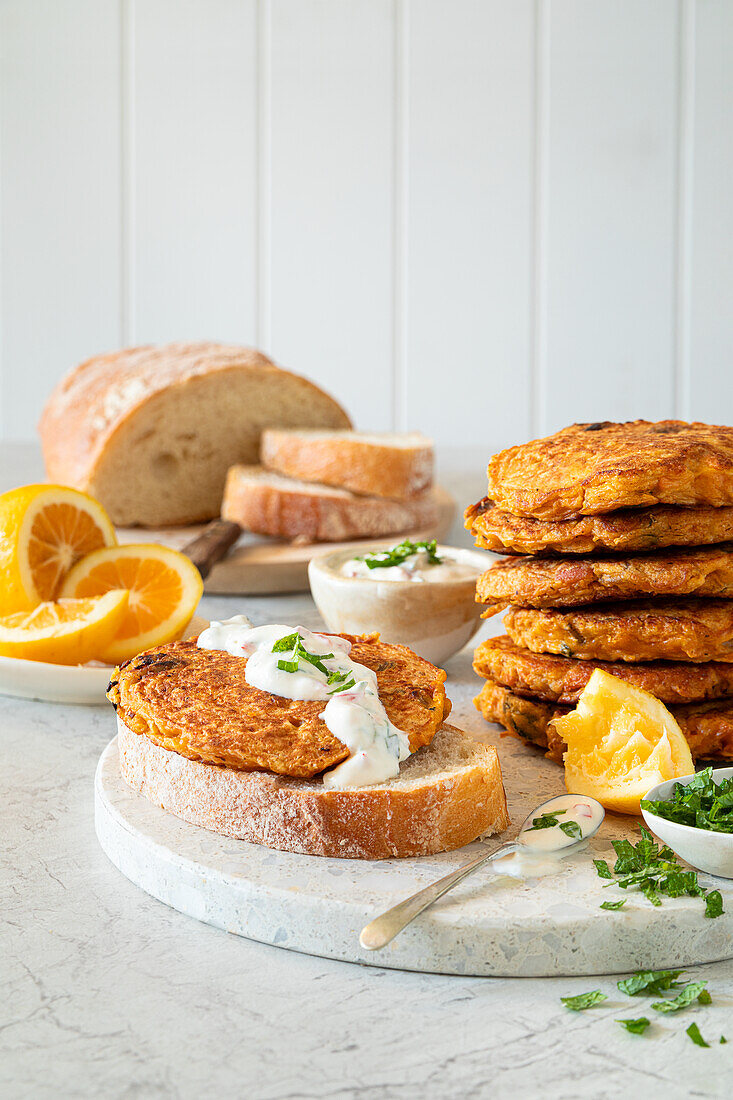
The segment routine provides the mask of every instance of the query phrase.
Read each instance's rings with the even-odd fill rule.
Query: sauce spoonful
[[[384,947],[415,918],[453,887],[486,863],[492,862],[494,872],[520,878],[532,878],[555,873],[561,868],[561,858],[575,850],[597,832],[605,816],[605,811],[599,802],[587,796],[567,794],[555,797],[541,804],[527,817],[515,839],[467,863],[383,913],[364,927],[360,936],[360,944],[364,949],[375,950]]]

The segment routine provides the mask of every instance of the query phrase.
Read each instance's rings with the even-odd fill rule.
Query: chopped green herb
[[[565,1006],[573,1011],[580,1011],[591,1007],[607,999],[607,996],[599,990],[595,990],[578,995],[560,998],[562,1002]]]
[[[686,1032],[693,1042],[700,1047],[708,1047],[711,1045],[704,1040],[700,1032],[697,1024],[693,1022],[686,1030]]]
[[[695,1001],[701,998],[706,991],[705,988],[706,982],[695,982],[687,985],[673,998],[669,998],[652,1004],[652,1008],[657,1011],[663,1013],[673,1013],[690,1006]],[[707,995],[709,1004],[709,993]]]
[[[369,569],[386,568],[400,565],[408,558],[422,550],[427,553],[427,564],[432,565],[441,564],[443,560],[437,553],[437,540],[412,541],[407,539],[388,550],[373,552],[360,556],[356,560],[364,561]]]
[[[279,660],[277,664],[278,669],[285,672],[294,673],[298,671],[299,663],[297,658],[294,660]]]
[[[676,981],[684,972],[683,970],[660,970],[656,971],[638,971],[631,977],[618,982],[617,986],[619,990],[629,996],[634,996],[643,994],[654,995],[660,995],[665,991],[683,984]]]
[[[719,890],[712,890],[707,893],[706,898],[706,903],[705,916],[711,918],[715,918],[723,914],[723,905],[722,896]]]
[[[638,1017],[640,1018],[618,1019],[615,1021],[619,1023],[628,1031],[634,1034],[642,1034],[650,1024],[650,1020],[645,1017]]]
[[[707,989],[703,989],[698,997],[698,1003],[706,1005],[712,1003],[712,999],[710,994]]]
[[[300,636],[298,632],[295,632],[276,641],[273,646],[271,652],[288,652],[294,649],[300,641]]]
[[[582,831],[578,823],[573,821],[568,821],[566,822],[561,822],[559,825],[560,830],[573,839],[582,839]]]
[[[346,691],[355,686],[355,682],[353,677],[345,683],[340,684],[334,688],[330,693],[332,695],[340,693]]]
[[[599,877],[611,880],[614,878],[606,860],[596,859],[593,862],[596,868]]]
[[[626,899],[622,899],[614,902],[607,901],[600,904],[600,908],[613,911],[620,910],[625,904]]]
[[[727,1038],[726,1037],[721,1035],[719,1042],[720,1044],[724,1044],[728,1042]]]
[[[532,824],[527,831],[539,830],[558,826],[558,817],[566,812],[565,810],[556,810],[558,811],[546,812],[533,818]]]
[[[641,802],[642,808],[665,819],[704,830],[728,833],[733,833],[733,777],[723,780],[719,785],[712,779],[712,768],[708,767],[698,773],[689,784],[675,783],[670,799],[654,801],[645,799]]]

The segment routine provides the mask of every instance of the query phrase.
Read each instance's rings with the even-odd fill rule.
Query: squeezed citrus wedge
[[[124,619],[128,602],[128,593],[125,589],[111,591],[104,595],[82,599],[62,599],[57,602],[44,602],[29,611],[22,611],[0,616],[0,655],[66,665],[83,664],[92,659],[98,659],[114,637]]]
[[[203,582],[197,569],[188,558],[174,550],[154,544],[139,544],[96,550],[79,561],[67,575],[62,587],[62,595],[70,597],[96,596],[114,589],[125,588],[129,594],[128,608],[114,639],[105,646],[99,658],[115,665],[144,650],[180,637],[192,617],[203,591]]]
[[[640,801],[655,784],[693,773],[694,766],[687,742],[676,720],[656,697],[596,668],[582,693],[575,709],[552,724],[569,747],[565,755],[565,781],[568,792],[593,796],[608,809],[630,814],[640,814]]]
[[[100,504],[84,493],[63,486],[36,484],[17,488],[0,496],[0,615],[32,608],[41,602],[53,600],[58,594],[63,578],[76,561],[93,550],[117,544],[114,527]]]

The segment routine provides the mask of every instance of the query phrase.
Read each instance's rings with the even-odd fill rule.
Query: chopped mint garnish
[[[277,664],[278,669],[285,672],[294,673],[298,671],[299,663],[297,658],[294,660],[279,660]]]
[[[558,826],[558,817],[566,812],[565,810],[558,810],[541,814],[534,818],[530,827],[527,831],[539,830]]]
[[[653,1003],[651,1007],[655,1010],[662,1013],[673,1013],[690,1006],[695,1001],[701,999],[706,992],[705,987],[706,981],[690,983],[684,987],[677,996]],[[707,1001],[703,1000],[702,1003],[710,1003],[710,997],[707,993]]]
[[[580,1011],[589,1008],[606,1000],[608,997],[599,990],[595,990],[574,996],[562,997],[560,998],[565,1007],[573,1011]]]
[[[700,1047],[708,1047],[711,1045],[704,1040],[699,1030],[698,1024],[693,1022],[686,1030],[686,1032],[693,1042]]]
[[[620,910],[625,904],[626,899],[622,899],[614,902],[607,901],[600,904],[600,908],[613,911]]]
[[[561,822],[559,825],[560,830],[573,839],[582,839],[582,831],[578,823],[573,821],[568,821],[566,822]]]
[[[353,678],[350,678],[347,682],[333,688],[333,690],[329,693],[332,695],[346,691],[355,686],[355,682]]]
[[[426,551],[427,557],[427,564],[432,565],[441,564],[443,560],[437,553],[437,539],[413,542],[407,539],[388,550],[368,553],[359,557],[355,560],[364,561],[370,570],[374,569],[391,567],[400,565],[408,558],[422,550]]]
[[[271,652],[292,652],[292,659],[278,661],[278,669],[288,672],[293,673],[298,671],[300,661],[302,660],[312,665],[326,676],[329,671],[323,662],[334,657],[334,653],[319,655],[310,653],[305,647],[298,632],[293,633],[275,642]]]
[[[629,996],[635,996],[643,994],[660,995],[665,991],[682,985],[676,980],[685,972],[682,970],[660,970],[656,971],[638,971],[631,977],[618,982],[617,986],[619,990]]]
[[[272,652],[288,652],[294,649],[300,641],[300,636],[298,632],[295,632],[276,641],[272,648]]]
[[[611,880],[614,878],[606,860],[596,859],[593,862],[596,868],[599,877]]]
[[[634,1034],[642,1034],[650,1025],[650,1020],[645,1017],[638,1017],[640,1018],[618,1019],[615,1021],[619,1023],[628,1031]]]
[[[724,1044],[728,1042],[727,1038],[726,1037],[721,1035],[719,1042],[720,1044]]]
[[[698,773],[687,786],[680,783],[675,784],[670,798],[656,801],[644,799],[641,803],[642,808],[656,815],[671,821],[705,830],[728,833],[733,833],[733,777],[724,780],[718,785],[712,778],[712,768],[708,767]]]
[[[703,989],[698,997],[698,1003],[706,1005],[712,1003],[712,999],[710,994],[707,989]]]
[[[715,918],[723,914],[723,903],[722,896],[719,890],[710,890],[706,896],[706,905],[705,916],[711,918]]]

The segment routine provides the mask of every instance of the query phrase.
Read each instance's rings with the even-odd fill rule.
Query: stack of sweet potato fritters
[[[477,599],[487,605],[487,616],[504,609],[506,634],[483,642],[475,652],[474,668],[486,681],[475,703],[485,718],[547,749],[547,755],[560,761],[565,747],[549,722],[573,707],[594,669],[599,667],[653,694],[670,707],[687,738],[694,757],[733,759],[733,428],[678,421],[576,424],[551,436],[495,454],[488,466],[488,496],[466,510],[466,525],[480,547],[510,556],[493,564],[477,582]]]

